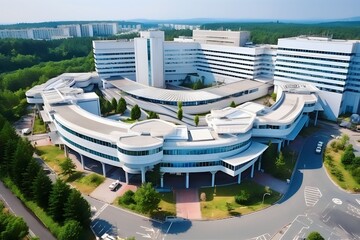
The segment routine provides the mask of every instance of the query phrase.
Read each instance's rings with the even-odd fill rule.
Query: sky
[[[360,0],[125,0],[13,0],[0,0],[0,23],[41,22],[50,21],[104,20],[157,19],[155,20],[174,19],[205,18],[255,19],[292,20],[313,20],[340,19],[360,16]]]

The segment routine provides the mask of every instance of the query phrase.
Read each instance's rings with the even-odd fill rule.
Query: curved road
[[[42,239],[47,240],[56,240],[56,239],[49,231],[37,218],[37,217],[32,214],[22,203],[18,198],[14,196],[10,190],[6,188],[2,182],[0,180],[0,200],[4,201],[7,207],[11,208],[10,209],[15,215],[20,216],[24,219],[32,233],[34,234],[42,240]]]
[[[322,165],[322,155],[314,153],[318,141],[328,142],[331,134],[340,135],[335,125],[329,125],[305,140],[302,147],[289,189],[280,202],[262,211],[240,217],[215,221],[185,221],[169,223],[159,223],[142,217],[138,217],[121,210],[116,211],[114,207],[108,206],[102,207],[93,223],[94,230],[102,235],[104,232],[117,233],[121,236],[135,236],[137,240],[145,238],[152,239],[260,239],[264,240],[273,238],[280,239],[300,239],[305,237],[312,231],[319,231],[325,239],[360,239],[360,194],[348,194],[333,184]]]

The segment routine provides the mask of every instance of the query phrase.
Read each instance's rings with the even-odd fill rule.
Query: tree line
[[[32,202],[45,211],[45,213],[49,216],[58,224],[63,227],[52,233],[60,239],[79,239],[82,229],[89,226],[91,214],[90,207],[87,201],[83,198],[78,190],[70,188],[66,183],[59,179],[53,184],[50,179],[39,164],[33,157],[34,149],[28,140],[24,139],[17,135],[15,130],[7,120],[0,115],[0,175],[2,180],[16,186],[20,192],[21,196],[27,201]]]
[[[64,39],[48,41],[42,40],[18,39],[0,39],[0,73],[9,72],[19,69],[33,66],[42,62],[54,61],[58,61],[80,57],[86,57],[92,50],[92,38],[73,38],[69,39]]]

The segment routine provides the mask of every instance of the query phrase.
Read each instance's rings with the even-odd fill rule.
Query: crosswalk
[[[322,196],[321,191],[316,187],[306,186],[304,190],[304,193],[305,203],[307,207],[312,207],[316,205],[319,200]]]

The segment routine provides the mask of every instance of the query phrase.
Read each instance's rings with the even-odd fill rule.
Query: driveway
[[[186,219],[195,220],[199,220],[202,218],[200,209],[200,205],[198,193],[198,189],[193,188],[191,189],[183,189],[175,190],[176,198],[176,209],[177,217],[186,218]]]

